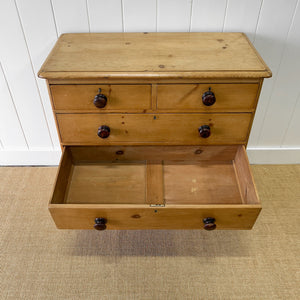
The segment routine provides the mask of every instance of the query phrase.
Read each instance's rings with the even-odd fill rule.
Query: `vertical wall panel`
[[[59,148],[57,133],[46,87],[45,81],[37,78],[36,73],[60,34],[71,32],[100,32],[189,31],[242,31],[246,33],[273,72],[273,78],[265,80],[248,145],[255,153],[256,161],[263,162],[265,153],[260,156],[258,149],[286,149],[290,147],[300,148],[300,80],[300,0],[175,0],[29,0],[0,0],[0,7],[0,83],[0,147],[2,157],[8,158],[11,165],[17,152],[25,155],[18,162],[28,158],[28,162],[33,162],[28,155],[40,153],[44,164],[48,153],[55,152],[57,156],[60,151],[53,151],[53,146]],[[49,162],[54,162],[49,155]]]
[[[283,147],[296,147],[300,148],[300,98],[300,92],[297,99],[297,102],[293,110],[293,114],[291,117],[291,121],[287,123],[288,127],[282,144]]]
[[[224,31],[233,32],[242,32],[246,33],[249,39],[253,41],[257,24],[261,6],[262,4],[262,0],[228,0],[227,8],[226,13],[224,25]]]
[[[225,0],[193,0],[193,7],[191,25],[191,31],[222,31],[223,27],[226,9],[227,1]]]
[[[88,6],[88,11],[90,22],[90,32],[123,32],[122,15],[122,5],[121,0],[88,0],[87,4]]]
[[[11,97],[1,65],[0,66],[0,136],[2,148],[7,150],[12,149],[27,149],[27,144],[16,112],[13,101]]]
[[[88,13],[86,4],[86,0],[52,0],[53,7],[58,33],[59,35],[63,33],[89,32],[89,26]]]
[[[292,0],[288,1],[282,0],[264,0],[262,5],[254,43],[256,48],[272,71],[274,76],[270,79],[265,80],[253,125],[248,145],[251,147],[257,146],[259,141],[265,116],[274,86],[276,79],[278,70],[283,53],[286,39],[294,13],[297,2],[297,0]]]
[[[41,66],[57,40],[57,34],[52,12],[51,4],[49,0],[18,0],[16,1],[25,36],[30,54],[35,74],[45,113],[52,140],[55,147],[59,148],[59,142],[56,128],[45,80],[37,78],[36,76]],[[33,15],[31,11],[37,11],[39,12]]]
[[[172,0],[158,0],[157,5],[158,5],[157,10],[157,24],[158,31],[171,32],[188,32],[190,29],[191,14],[192,0],[177,0],[176,3]]]
[[[129,32],[156,32],[156,0],[123,0],[123,13],[124,31]]]
[[[297,101],[297,97],[300,92],[300,35],[299,31],[300,25],[300,5],[298,5],[286,41],[285,49],[281,60],[277,75],[274,81],[274,85],[270,97],[270,101],[265,116],[260,137],[258,144],[265,146],[273,146],[280,145],[284,137],[285,132],[286,134],[287,125],[293,114],[293,110]],[[298,133],[300,136],[300,127]]]
[[[6,0],[2,0],[0,3],[0,39],[3,46],[0,47],[0,58],[2,65],[17,111],[27,141],[30,148],[51,147],[53,146],[45,118],[43,109],[36,82],[35,75],[33,71],[26,43],[24,37],[17,10],[14,1]]]

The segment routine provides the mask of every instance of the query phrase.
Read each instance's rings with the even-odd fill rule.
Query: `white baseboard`
[[[60,160],[61,154],[61,150],[47,150],[43,151],[39,150],[24,150],[18,151],[0,150],[0,166],[35,166],[44,165],[48,166],[53,165],[58,165]]]
[[[44,151],[40,150],[26,150],[16,151],[18,150],[11,151],[5,150],[0,152],[0,165],[5,166],[27,166],[50,165],[58,165],[60,160],[61,154],[61,150],[48,150]],[[248,148],[247,151],[250,163],[251,164],[300,164],[300,148]]]
[[[300,164],[300,148],[247,148],[247,152],[250,164]]]

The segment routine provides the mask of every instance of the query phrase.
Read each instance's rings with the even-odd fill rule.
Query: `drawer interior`
[[[248,162],[244,146],[213,146],[209,147],[189,146],[121,146],[86,147],[75,146],[65,147],[59,170],[51,204],[115,204],[120,205],[125,204],[148,205],[189,205],[224,204],[259,204]]]

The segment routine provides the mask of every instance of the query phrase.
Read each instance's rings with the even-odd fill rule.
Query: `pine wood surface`
[[[214,204],[241,204],[241,196],[238,187],[238,181],[235,176],[235,171],[230,161],[226,163],[222,162],[217,163],[211,162],[189,162],[173,163],[167,160],[164,164],[164,180],[165,200],[166,204]]]
[[[243,147],[247,142],[263,78],[272,76],[270,71],[245,35],[239,33],[119,33],[115,34],[65,34],[61,36],[39,72],[39,76],[48,79],[50,95],[62,146],[76,145],[65,149],[49,209],[58,228],[92,229],[95,217],[108,218],[108,229],[147,229],[151,228],[180,229],[203,228],[202,218],[216,217],[218,229],[251,229],[261,209],[249,167],[246,153]],[[210,107],[202,105],[202,95],[209,89],[216,95],[216,103]],[[93,100],[99,89],[107,98],[107,105],[100,109],[94,107]],[[98,128],[104,125],[110,129],[110,134],[105,140],[97,136]],[[209,126],[211,134],[208,138],[199,137],[198,128],[203,125]],[[167,205],[157,210],[152,210],[151,205]],[[111,146],[97,149],[92,145]],[[172,149],[162,145],[175,145]],[[182,218],[182,226],[177,219]],[[186,145],[196,145],[190,148]]]
[[[181,77],[172,76],[171,78],[161,77],[153,78],[149,77],[135,78],[131,76],[127,78],[123,76],[119,78],[110,77],[100,78],[50,78],[46,80],[50,83],[48,84],[55,85],[82,84],[86,84],[90,85],[99,84],[99,85],[106,84],[136,84],[137,82],[140,84],[175,84],[192,83],[196,84],[203,83],[207,84],[217,83],[221,84],[228,83],[230,84],[235,83],[240,84],[238,83],[253,84],[258,83],[263,79],[259,78],[232,78],[222,77],[220,73],[220,76],[216,78],[205,78]]]
[[[161,160],[187,160],[200,161],[204,160],[219,161],[229,161],[234,159],[238,145],[224,146],[205,146],[201,145],[193,146],[132,146],[118,145],[116,146],[76,146],[68,147],[72,154],[73,160],[79,163],[95,163],[102,160],[107,161],[151,160],[157,160],[158,158]]]
[[[156,228],[165,229],[194,228],[199,229],[203,228],[202,219],[206,217],[215,217],[218,228],[223,229],[251,229],[261,209],[259,201],[255,193],[251,192],[253,188],[253,180],[250,173],[243,146],[238,146],[236,150],[236,162],[228,161],[213,162],[215,161],[167,160],[153,160],[141,161],[105,162],[105,156],[98,161],[85,163],[78,158],[72,157],[72,147],[68,147],[64,152],[61,165],[72,161],[72,168],[68,167],[69,173],[64,166],[60,169],[52,199],[49,205],[49,209],[58,228],[65,229],[92,229],[95,217],[104,217],[108,220],[107,229],[152,229]],[[245,195],[244,190],[240,190],[240,181],[247,182],[241,186],[248,188],[252,197]],[[153,210],[150,206],[156,204],[166,204],[158,211]],[[179,226],[175,219],[176,214],[186,223]],[[81,153],[81,157],[85,158],[89,152],[88,148],[86,154]]]
[[[143,111],[151,108],[151,85],[51,85],[50,88],[55,110],[62,111],[85,111],[96,112],[119,111],[143,112]],[[107,105],[99,110],[93,103],[94,98],[98,93],[99,88],[101,88],[101,94],[104,94],[107,98]]]
[[[63,147],[62,150],[62,155],[57,173],[54,187],[51,189],[53,190],[52,201],[54,203],[60,203],[62,199],[64,199],[67,192],[67,188],[69,183],[70,173],[72,172],[73,164],[71,153],[69,148]]]
[[[244,147],[239,147],[236,154],[235,159],[233,162],[236,173],[236,174],[240,188],[240,192],[244,203],[249,203],[258,204],[259,200],[254,182],[253,176],[252,176],[246,151]]]
[[[163,204],[165,203],[164,194],[164,170],[163,161],[157,160],[149,160],[147,161],[146,174],[146,182],[147,180],[146,189],[146,203],[151,204],[149,205]]]
[[[43,78],[116,78],[129,77],[142,78],[174,78],[178,77],[189,78],[224,78],[245,78],[249,77],[259,78],[272,76],[270,71],[243,33],[108,33],[83,33],[81,34],[63,34],[58,41],[39,72],[39,76]]]
[[[179,84],[165,85],[159,84],[157,87],[157,107],[159,111],[180,112],[253,112],[255,109],[258,91],[258,84]],[[210,89],[215,94],[216,102],[211,106],[205,106],[202,102],[202,95]]]
[[[163,229],[203,229],[203,219],[209,216],[217,219],[216,223],[218,229],[229,229],[248,230],[252,228],[261,209],[261,205],[191,205],[187,206],[183,205],[168,205],[168,207],[151,207],[148,205],[122,205],[106,205],[62,204],[53,204],[48,207],[58,229],[93,229],[94,221],[96,217],[103,217],[108,220],[107,229],[118,230]]]
[[[65,145],[97,145],[130,144],[140,144],[144,143],[151,144],[200,145],[212,145],[217,144],[221,145],[240,144],[246,143],[249,131],[249,126],[253,116],[249,113],[241,114],[56,114],[62,142]],[[106,125],[110,127],[110,134],[108,138],[102,139],[97,136],[98,128],[102,125]],[[203,125],[209,125],[211,128],[211,136],[207,138],[203,138],[199,137],[198,128]]]
[[[72,204],[81,203],[90,204],[94,203],[97,204],[145,204],[145,195],[146,189],[145,185],[146,181],[146,167],[144,162],[136,163],[131,161],[129,164],[125,162],[121,163],[102,162],[95,165],[74,165],[72,173],[69,174],[70,178],[69,180],[70,184],[64,202]]]

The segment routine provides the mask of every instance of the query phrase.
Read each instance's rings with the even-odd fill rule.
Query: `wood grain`
[[[68,184],[69,186],[70,177],[73,165],[72,158],[70,150],[70,148],[63,148],[61,160],[59,166],[59,167],[56,178],[53,192],[52,197],[50,201],[50,203],[64,203],[65,196],[67,192]]]
[[[164,161],[164,168],[165,198],[166,205],[173,204],[241,204],[241,196],[238,187],[234,169],[231,161],[224,163],[220,162],[216,163],[212,162],[194,162],[188,161],[179,163],[177,162]]]
[[[183,84],[161,85],[161,84],[157,86],[157,102],[158,110],[174,111],[179,112],[191,111],[196,112],[196,111],[203,112],[249,112],[254,111],[256,103],[259,84]],[[210,89],[215,94],[216,102],[211,106],[205,106],[202,102],[202,95]]]
[[[96,77],[92,78],[49,78],[48,80],[49,84],[138,84],[147,84],[164,83],[168,84],[173,83],[181,84],[186,83],[193,83],[197,84],[202,83],[206,83],[210,84],[217,83],[259,83],[260,79],[256,78],[209,78],[200,78],[194,77],[177,78],[171,74],[170,75],[171,79],[165,76],[155,76],[155,78],[148,77],[138,78],[134,78],[132,75],[129,79],[121,75],[116,75],[115,73],[111,73],[108,77],[100,79]]]
[[[120,111],[124,112],[128,111],[133,112],[143,112],[144,110],[151,109],[151,85],[105,85],[101,84],[99,85],[51,85],[50,88],[55,110],[72,112],[77,111],[94,112],[98,113]],[[94,106],[93,102],[94,98],[98,93],[99,88],[101,88],[101,94],[104,94],[107,98],[107,105],[100,109]]]
[[[239,144],[245,143],[247,139],[250,121],[253,115],[249,113],[241,114],[109,114],[56,114],[63,144],[90,145],[139,144],[145,143],[152,144],[195,145],[212,145],[216,144],[220,145]],[[97,135],[98,126],[105,125],[110,126],[110,136],[106,139],[100,139]],[[211,126],[211,136],[206,139],[199,137],[198,128],[205,124]]]
[[[251,172],[245,148],[246,147],[242,146],[238,148],[234,162],[236,172],[237,180],[240,186],[241,195],[244,203],[251,204],[258,204],[259,200],[252,175]]]
[[[208,161],[204,162],[190,161],[167,161],[151,160],[147,162],[147,170],[145,162],[126,161],[122,162],[82,162],[80,155],[72,156],[76,147],[67,147],[64,152],[56,183],[54,194],[49,209],[58,228],[77,229],[91,229],[95,218],[102,217],[108,219],[108,229],[199,229],[203,227],[202,219],[206,217],[215,217],[218,229],[250,229],[253,225],[261,207],[257,198],[245,151],[243,146],[238,146],[236,154],[236,162],[228,161]],[[152,209],[149,204],[162,204],[166,203],[164,208]],[[83,152],[85,147],[81,147]]]
[[[114,77],[141,78],[177,77],[186,78],[222,78],[226,77],[235,78],[253,78],[269,77],[271,74],[268,68],[258,57],[243,34],[238,33],[118,33],[98,34],[66,34],[62,35],[39,72],[39,76],[43,78],[110,78]]]
[[[69,192],[66,194],[65,203],[102,204],[145,204],[146,179],[145,162],[127,162],[119,163],[103,162],[91,165],[74,165],[72,174],[70,180]]]
[[[88,205],[65,204],[59,205],[50,203],[49,210],[58,229],[93,229],[94,221],[96,217],[103,217],[107,219],[107,229],[119,229],[117,230],[127,229],[203,229],[203,219],[207,217],[214,217],[216,220],[217,229],[251,229],[261,209],[261,205],[170,205],[167,207],[158,207],[152,208],[147,205],[98,205],[94,204]]]
[[[147,183],[147,187],[146,191],[147,191],[146,203],[150,204],[164,204],[164,193],[163,172],[163,162],[158,160],[154,161],[148,160],[147,163],[147,178],[146,176]]]
[[[119,145],[115,146],[74,146],[68,147],[71,151],[74,162],[79,163],[95,163],[101,161],[117,161],[140,160],[182,160],[205,161],[209,160],[212,161],[232,161],[235,157],[238,146],[237,145],[225,146],[132,146]]]
[[[51,81],[51,93],[62,145],[76,145],[66,148],[63,160],[70,163],[60,171],[56,196],[48,206],[58,228],[81,229],[92,228],[95,218],[106,218],[108,229],[203,229],[203,219],[209,217],[215,218],[217,227],[221,229],[251,229],[261,208],[254,186],[244,147],[247,141],[263,77],[271,76],[270,71],[244,34],[238,33],[221,34],[217,33],[172,34],[168,33],[136,33],[132,34],[68,34],[61,37],[39,73]],[[96,109],[92,102],[99,89],[108,99],[104,109]],[[217,100],[210,108],[202,105],[202,94],[209,90],[214,93]],[[99,126],[106,126],[111,134],[106,138],[100,139],[97,135]],[[207,138],[199,137],[199,127],[206,127],[210,134]],[[153,209],[150,205],[164,205]]]

